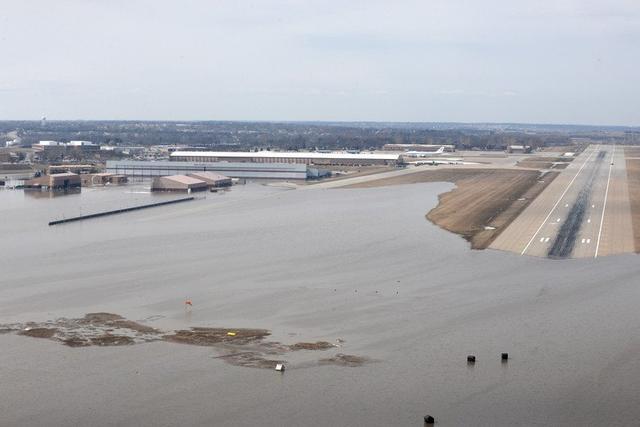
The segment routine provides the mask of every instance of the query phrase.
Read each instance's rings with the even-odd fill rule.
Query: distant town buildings
[[[8,148],[19,145],[21,142],[22,141],[18,138],[16,138],[8,142],[7,140],[5,143],[5,147]]]
[[[67,143],[57,141],[47,140],[43,140],[31,146],[36,151],[41,151],[39,152],[50,150],[63,151],[68,148],[68,149],[95,150],[100,150],[100,146],[90,141],[84,141],[78,140],[70,141]]]

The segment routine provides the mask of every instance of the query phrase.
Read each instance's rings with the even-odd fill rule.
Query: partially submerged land
[[[639,189],[640,149],[636,147],[591,144],[577,147],[567,154],[560,156],[553,151],[536,155],[505,155],[501,157],[490,157],[475,153],[463,156],[466,161],[474,155],[489,162],[448,161],[444,157],[440,164],[433,163],[429,166],[416,165],[407,169],[343,181],[345,188],[363,188],[432,182],[452,182],[457,187],[439,196],[439,204],[427,213],[427,218],[444,229],[459,234],[470,242],[472,249],[492,248],[526,255],[557,258],[555,259],[605,256],[640,251],[640,214]],[[553,248],[561,237],[565,243],[560,256]]]
[[[0,325],[0,333],[16,333],[22,336],[52,340],[70,347],[109,346],[123,346],[160,341],[182,344],[210,347],[221,353],[217,358],[236,366],[273,369],[278,364],[288,363],[283,357],[288,352],[305,350],[309,351],[326,350],[339,348],[344,341],[340,340],[340,344],[332,344],[326,341],[310,342],[300,342],[288,345],[273,341],[264,341],[271,335],[270,331],[262,329],[195,327],[185,330],[176,330],[172,332],[166,332],[135,321],[129,320],[117,314],[103,313],[89,313],[81,318],[63,318],[42,322],[27,322],[23,324],[8,324]],[[337,354],[317,360],[318,365],[360,366],[372,360],[365,357],[337,353]]]
[[[360,188],[432,182],[453,182],[457,187],[449,192],[439,195],[439,204],[426,215],[429,220],[446,230],[459,234],[469,241],[473,249],[483,249],[489,246],[496,236],[534,200],[558,174],[554,172],[542,173],[538,171],[505,169],[455,169],[451,168],[425,171],[352,185],[347,188]]]

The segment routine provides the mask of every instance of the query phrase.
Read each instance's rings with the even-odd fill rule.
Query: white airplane
[[[442,158],[438,159],[420,160],[413,162],[409,162],[408,164],[416,166],[429,165],[435,166],[440,165],[450,165],[473,164],[478,164],[476,163],[470,163],[464,162],[459,158],[456,159],[452,158]]]
[[[422,151],[408,151],[404,153],[403,154],[409,157],[419,158],[432,157],[440,156],[446,154],[444,153],[445,147],[441,146],[438,150],[434,152]]]

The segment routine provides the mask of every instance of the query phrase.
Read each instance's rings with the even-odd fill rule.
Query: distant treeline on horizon
[[[23,145],[32,144],[42,140],[87,140],[106,145],[156,145],[161,144],[198,146],[232,150],[244,150],[254,148],[272,148],[294,150],[325,149],[378,149],[387,144],[453,144],[460,148],[502,149],[508,145],[529,145],[533,147],[571,144],[575,139],[634,144],[640,144],[640,127],[529,124],[463,123],[300,122],[185,121],[41,121],[0,121],[0,132],[7,141],[18,137]]]

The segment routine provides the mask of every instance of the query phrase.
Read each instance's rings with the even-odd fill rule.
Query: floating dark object
[[[507,361],[509,357],[508,353],[502,353],[501,356],[502,361]]]
[[[470,365],[471,364],[475,363],[476,359],[477,358],[473,355],[468,355],[467,357],[467,361]]]
[[[435,418],[429,415],[425,415],[427,416],[424,416],[424,423],[427,424],[434,424],[435,422]]]

